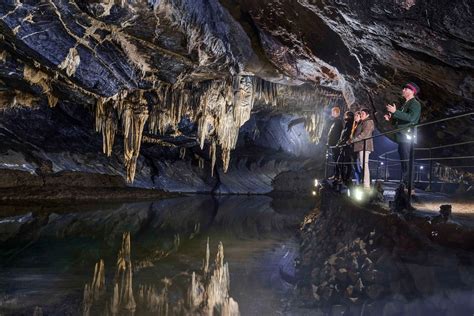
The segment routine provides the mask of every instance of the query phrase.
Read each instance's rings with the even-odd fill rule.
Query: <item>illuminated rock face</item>
[[[156,186],[150,175],[171,161],[152,154],[161,150],[154,149],[142,156],[152,146],[164,147],[167,151],[180,150],[180,156],[194,159],[199,167],[204,167],[211,178],[203,181],[203,186],[212,188],[217,169],[225,171],[232,167],[231,158],[238,142],[240,129],[256,111],[265,110],[301,116],[312,141],[318,142],[322,135],[323,118],[322,110],[325,106],[339,104],[346,107],[363,105],[382,112],[387,101],[395,101],[404,82],[411,79],[421,86],[424,105],[423,117],[429,119],[472,109],[473,95],[472,4],[461,1],[429,5],[421,1],[370,1],[363,6],[351,1],[293,1],[219,0],[103,1],[73,1],[51,0],[39,5],[34,1],[9,0],[0,3],[0,108],[2,120],[2,167],[32,171],[40,165],[52,172],[66,170],[121,174],[127,182],[144,187]],[[466,121],[449,123],[437,132],[436,139],[448,142],[472,135],[472,123]],[[26,143],[37,136],[53,115],[59,126],[53,126],[37,148]],[[68,137],[51,144],[54,129]],[[378,113],[375,118],[380,129],[387,128]],[[101,145],[95,136],[90,134],[88,128],[102,134]],[[19,142],[30,148],[18,150]],[[63,157],[73,151],[77,157]],[[108,158],[98,154],[100,147]],[[32,121],[19,122],[18,117]],[[95,123],[90,123],[95,113]]]

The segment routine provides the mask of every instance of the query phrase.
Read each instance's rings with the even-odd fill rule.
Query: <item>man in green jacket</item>
[[[409,82],[404,87],[402,91],[402,95],[406,101],[399,110],[395,104],[389,105],[391,104],[386,105],[387,112],[389,113],[384,116],[386,121],[391,121],[396,129],[398,129],[406,127],[406,129],[397,133],[395,138],[398,144],[398,151],[401,161],[402,177],[402,181],[408,188],[409,178],[410,145],[416,136],[414,133],[414,128],[409,127],[418,123],[421,115],[421,104],[415,97],[420,91],[419,87],[414,82]]]

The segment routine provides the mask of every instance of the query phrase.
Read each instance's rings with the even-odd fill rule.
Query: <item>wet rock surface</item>
[[[472,241],[473,233],[472,228],[459,226],[442,236],[432,233],[442,230],[449,230],[449,224],[431,224],[422,218],[405,217],[395,213],[389,213],[375,205],[371,207],[357,205],[348,200],[339,198],[334,193],[323,190],[320,202],[315,213],[307,217],[301,231],[302,235],[301,253],[297,263],[297,269],[300,280],[298,284],[298,292],[306,304],[332,314],[338,311],[351,314],[367,313],[371,315],[418,314],[423,315],[432,312],[443,315],[472,313],[472,285],[470,276],[474,275]],[[443,240],[458,234],[457,242]]]
[[[338,104],[347,107],[367,106],[378,113],[374,119],[381,130],[388,128],[380,118],[386,102],[397,102],[401,85],[409,79],[421,85],[424,121],[471,110],[473,100],[472,3],[464,1],[429,3],[425,1],[369,1],[361,5],[347,1],[258,1],[250,0],[196,1],[192,0],[166,1],[95,2],[52,0],[39,5],[34,1],[10,1],[0,3],[0,51],[1,167],[32,172],[39,168],[43,172],[76,171],[120,175],[136,186],[178,189],[172,169],[183,170],[184,178],[194,180],[183,184],[183,190],[212,191],[219,180],[212,179],[214,169],[226,171],[230,163],[231,152],[236,148],[239,129],[258,111],[268,110],[292,115],[303,122],[312,141],[318,142],[321,136],[324,107]],[[472,117],[438,126],[434,134],[421,130],[424,145],[465,140],[472,134]],[[306,150],[289,145],[297,139],[263,133],[260,144],[302,155]],[[174,166],[175,159],[164,158],[158,151],[177,157],[193,146],[192,164]],[[226,185],[220,192],[236,190],[240,193],[256,186]],[[204,164],[209,169],[202,174],[196,169]],[[155,180],[157,171],[167,175],[162,179]],[[268,191],[268,183],[264,183],[258,192]],[[461,148],[456,151],[465,154],[469,149]],[[94,130],[102,134],[102,140],[94,134]]]

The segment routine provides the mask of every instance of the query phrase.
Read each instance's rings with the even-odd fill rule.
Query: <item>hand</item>
[[[386,114],[385,113],[384,118],[386,121],[390,121],[391,117],[391,115],[390,114]]]
[[[391,104],[387,104],[386,107],[387,111],[390,113],[394,113],[397,109],[396,110],[396,106],[395,104],[389,105]]]

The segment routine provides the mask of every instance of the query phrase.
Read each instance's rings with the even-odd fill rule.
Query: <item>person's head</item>
[[[344,121],[349,122],[354,120],[354,113],[350,111],[346,111],[344,114]]]
[[[402,92],[402,96],[407,100],[411,99],[416,95],[419,93],[420,89],[415,83],[411,82],[408,83],[404,85]]]
[[[354,120],[355,122],[359,122],[361,119],[361,111],[356,111],[358,112],[355,112],[354,116]]]
[[[361,112],[361,120],[365,120],[366,119],[370,116],[370,111],[366,108],[362,108],[360,112]]]
[[[338,118],[340,115],[340,108],[336,106],[337,107],[333,107],[331,111],[331,116],[334,118]]]

